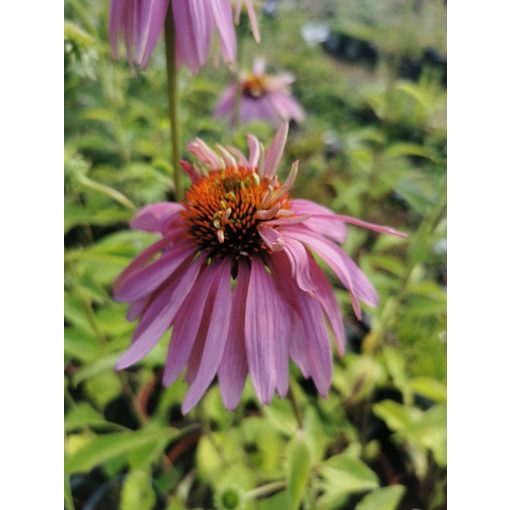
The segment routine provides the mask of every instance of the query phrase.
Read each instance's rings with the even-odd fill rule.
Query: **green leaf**
[[[64,331],[64,351],[65,355],[83,362],[90,362],[99,357],[102,351],[102,348],[95,336],[83,332],[73,327],[67,327]]]
[[[311,454],[301,431],[298,431],[298,433],[291,442],[287,451],[287,455],[288,471],[287,475],[289,502],[288,508],[291,510],[296,510],[298,509],[306,487],[310,472],[311,464]]]
[[[375,490],[363,498],[363,499],[355,508],[355,510],[396,510],[401,499],[405,492],[405,487],[400,485],[393,485],[391,486]]]
[[[375,415],[382,419],[391,430],[398,431],[404,430],[412,424],[423,413],[418,409],[404,406],[391,400],[385,400],[378,403],[373,406],[373,411]]]
[[[66,459],[65,468],[65,473],[87,472],[96,466],[129,454],[129,453],[154,441],[164,438],[168,441],[178,434],[178,429],[149,429],[132,432],[127,432],[117,433],[101,436],[96,436]]]
[[[152,486],[151,474],[148,471],[136,470],[130,472],[126,478],[121,491],[120,510],[152,510],[156,502],[156,494]]]
[[[91,427],[98,426],[114,428],[123,428],[116,424],[105,420],[102,415],[95,410],[91,405],[86,402],[81,402],[70,410],[65,417],[65,430],[66,432],[85,427]]]
[[[332,492],[344,494],[348,493],[352,493],[379,487],[379,482],[376,474],[365,464],[360,460],[345,454],[340,454],[332,457],[325,461],[320,465],[319,472],[324,481],[324,487],[327,492]]]
[[[447,399],[447,393],[446,386],[439,381],[428,377],[418,377],[410,381],[410,385],[413,391],[425,397],[435,401],[439,403],[445,403]]]
[[[106,372],[112,372],[114,368],[116,362],[118,358],[118,354],[109,354],[111,355],[104,356],[100,358],[76,372],[73,378],[73,383],[77,385],[86,380]]]

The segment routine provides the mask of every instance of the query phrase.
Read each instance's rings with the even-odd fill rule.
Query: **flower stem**
[[[303,430],[304,427],[303,422],[302,414],[298,403],[296,395],[293,389],[292,384],[289,384],[288,395],[288,397],[293,409],[299,429]]]
[[[254,499],[262,497],[273,493],[274,492],[284,489],[286,487],[286,483],[285,479],[280,481],[277,481],[266,484],[256,488],[246,494],[250,499]]]
[[[172,5],[169,4],[165,20],[165,45],[166,61],[167,83],[170,127],[171,131],[172,155],[172,161],[175,192],[175,200],[180,201],[183,197],[181,175],[179,162],[180,158],[180,141],[178,111],[177,105],[178,101],[178,75],[176,57],[176,36]]]

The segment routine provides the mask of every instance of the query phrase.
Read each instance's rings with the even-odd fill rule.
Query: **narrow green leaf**
[[[89,404],[85,402],[81,402],[72,409],[69,412],[65,417],[65,431],[68,432],[85,427],[92,427],[97,426],[113,428],[124,428],[117,424],[108,421]]]
[[[169,440],[178,434],[178,430],[174,429],[153,429],[149,430],[142,430],[134,432],[127,432],[117,433],[96,437],[66,459],[66,464],[65,469],[66,473],[87,472],[96,466],[128,454],[134,450],[161,438],[165,438]]]
[[[297,510],[303,496],[310,473],[311,463],[311,456],[310,451],[300,430],[289,445],[287,453],[288,472],[287,475],[288,486],[289,504],[288,508],[291,510]]]
[[[376,474],[365,464],[360,460],[345,454],[340,454],[332,457],[322,463],[319,469],[319,472],[324,482],[324,487],[327,493],[343,494],[352,493],[379,487],[379,482]]]
[[[404,486],[398,485],[394,485],[375,490],[366,496],[355,508],[355,510],[396,510],[401,499],[405,492]]]

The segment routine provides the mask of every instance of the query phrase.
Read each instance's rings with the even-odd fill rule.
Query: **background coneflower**
[[[304,120],[305,115],[301,106],[291,94],[289,86],[295,81],[294,75],[290,73],[285,73],[277,75],[266,75],[266,64],[264,59],[258,58],[254,61],[252,73],[241,73],[239,84],[232,83],[227,86],[220,99],[215,111],[215,117],[226,117],[232,120],[237,114],[241,123],[247,123],[254,120],[268,122],[277,128],[282,121],[293,120],[300,123]],[[237,105],[236,94],[240,94]]]
[[[235,62],[237,48],[233,10],[230,0],[112,0],[110,9],[109,30],[113,56],[118,59],[118,44],[120,39],[124,39],[129,63],[138,65],[145,68],[162,32],[169,4],[172,10],[175,27],[177,64],[187,66],[194,73],[205,64],[209,56],[213,32],[218,31],[221,56],[226,63],[231,64]],[[251,0],[237,0],[236,15],[238,21],[242,2],[247,10],[255,39],[259,41],[260,37],[255,13]]]

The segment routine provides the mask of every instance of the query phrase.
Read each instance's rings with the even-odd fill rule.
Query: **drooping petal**
[[[252,33],[256,42],[260,43],[261,38],[256,14],[253,4],[251,0],[237,0],[236,2],[235,21],[239,25],[242,6],[243,3],[245,5],[250,23]]]
[[[305,118],[305,114],[304,111],[297,101],[290,95],[286,93],[278,91],[273,91],[268,95],[275,109],[283,120],[287,121],[294,120],[299,123],[303,122]]]
[[[136,44],[136,61],[143,69],[147,66],[149,58],[153,51],[158,41],[163,29],[166,13],[168,8],[169,0],[139,0],[139,27]]]
[[[308,253],[309,263],[312,279],[316,287],[315,295],[328,318],[334,337],[338,352],[342,356],[345,352],[345,332],[342,317],[335,296],[326,276],[314,259],[310,252]]]
[[[149,305],[143,315],[135,331],[133,338],[133,342],[129,349],[120,357],[116,365],[117,370],[125,368],[135,363],[152,350],[163,334],[168,329],[176,314],[192,287],[196,279],[200,269],[200,263],[191,263],[191,260],[186,260],[182,266],[184,269],[178,278],[174,278],[165,289],[162,290]]]
[[[130,227],[134,229],[150,232],[155,232],[162,233],[162,224],[171,216],[183,210],[182,204],[167,202],[161,202],[149,205],[142,208],[130,223]]]
[[[196,74],[201,66],[206,62],[209,54],[211,42],[213,21],[209,3],[202,0],[172,0],[172,4],[176,33],[177,62],[179,66],[184,64],[188,66],[192,73]]]
[[[117,294],[117,289],[121,288],[126,280],[130,278],[134,274],[147,265],[154,256],[171,244],[170,240],[164,238],[151,245],[136,257],[121,273],[116,279],[113,284],[114,295],[115,299],[118,299]]]
[[[248,366],[246,357],[245,336],[245,321],[247,293],[250,274],[249,268],[245,262],[241,261],[239,264],[236,286],[233,295],[230,323],[225,348],[219,369],[218,374],[220,389],[224,403],[227,409],[233,409],[238,405],[244,386],[248,370]]]
[[[304,375],[312,377],[318,390],[323,396],[327,396],[332,376],[332,358],[330,342],[321,309],[319,303],[295,284],[290,275],[291,271],[288,261],[283,254],[277,254],[271,257],[271,263],[274,268],[274,272],[278,287],[282,292],[287,302],[287,309],[293,309],[296,313],[294,319],[300,327],[293,330],[290,345],[290,354],[300,367]]]
[[[281,160],[287,139],[289,126],[287,122],[281,124],[267,151],[265,158],[265,176],[270,177],[274,176]]]
[[[404,238],[408,238],[408,235],[404,233],[392,228],[387,226],[383,226],[367,222],[348,216],[340,215],[336,215],[339,220],[348,223],[383,234],[393,235],[394,236]]]
[[[279,251],[283,249],[284,245],[284,240],[280,233],[276,229],[269,227],[265,226],[265,222],[261,222],[257,228],[259,234],[269,248],[273,251]]]
[[[233,21],[232,10],[229,0],[209,0],[211,9],[219,35],[223,57],[226,62],[230,64],[234,63],[236,58],[237,44]]]
[[[309,200],[301,199],[295,199],[291,201],[291,209],[298,214],[308,214],[310,218],[303,223],[312,230],[333,240],[339,243],[345,242],[347,235],[347,228],[345,224],[336,213],[329,209],[313,202]]]
[[[287,238],[284,242],[283,250],[288,257],[292,270],[292,276],[295,280],[299,288],[305,292],[312,293],[317,289],[311,277],[307,251],[302,243],[291,238]]]
[[[232,296],[230,288],[230,281],[231,263],[228,258],[219,263],[213,261],[211,270],[215,271],[213,287],[216,287],[213,304],[206,337],[197,374],[186,395],[182,407],[183,414],[187,413],[194,407],[214,378],[223,356],[228,331],[232,300]]]
[[[314,250],[333,270],[351,294],[354,310],[358,318],[362,317],[358,301],[360,299],[370,306],[377,306],[378,302],[377,293],[366,277],[351,259],[339,247],[322,236],[313,232],[302,225],[295,226],[291,225],[282,228],[282,234],[291,237],[308,245],[310,249]]]
[[[196,251],[196,244],[186,240],[173,246],[156,261],[123,279],[122,283],[117,287],[115,294],[117,300],[130,302],[137,300],[147,295],[165,282],[181,264],[181,263]]]
[[[278,330],[277,303],[270,275],[266,272],[263,262],[253,257],[247,295],[245,326],[246,350],[249,369],[255,390],[261,403],[268,404],[272,399],[276,383],[275,354],[273,347]]]
[[[176,380],[186,364],[190,354],[194,346],[204,312],[205,305],[209,296],[216,272],[209,267],[211,266],[206,266],[199,275],[193,287],[177,313],[167,356],[167,359],[163,376],[163,384],[167,386]]]

